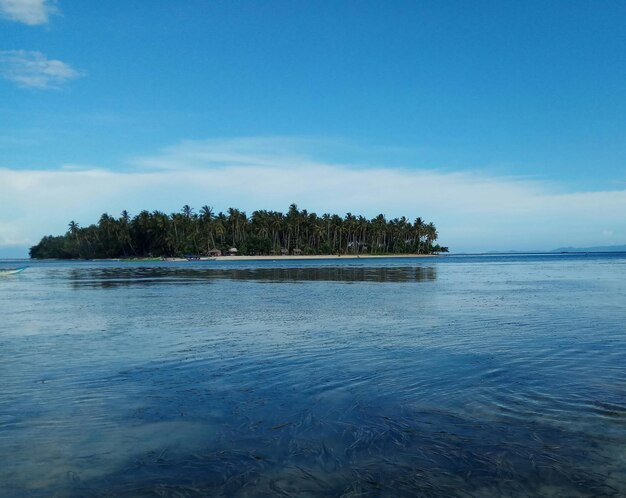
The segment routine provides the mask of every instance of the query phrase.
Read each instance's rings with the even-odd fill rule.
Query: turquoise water
[[[34,262],[24,273],[0,279],[0,496],[8,496],[477,496],[626,496],[626,254],[605,255],[451,256],[442,258],[280,262],[101,263],[97,262]]]

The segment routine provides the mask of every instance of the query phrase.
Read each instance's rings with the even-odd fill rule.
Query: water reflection
[[[434,281],[437,275],[436,268],[428,266],[420,267],[403,267],[383,266],[379,267],[351,266],[323,266],[319,267],[283,267],[253,268],[185,268],[149,267],[127,268],[97,268],[71,269],[70,276],[72,283],[77,287],[109,287],[133,285],[172,284],[180,284],[221,280],[241,280],[280,283],[315,281],[342,282],[348,283],[357,282],[413,282]]]

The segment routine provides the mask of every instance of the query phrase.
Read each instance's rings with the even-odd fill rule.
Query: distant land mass
[[[597,246],[580,248],[574,247],[563,247],[547,251],[537,250],[526,250],[522,251],[518,250],[496,251],[489,251],[484,254],[536,254],[559,253],[577,253],[600,252],[626,252],[626,245],[613,245],[611,246]]]
[[[612,245],[610,246],[597,246],[581,248],[571,247],[564,247],[555,249],[549,252],[626,252],[626,245]]]

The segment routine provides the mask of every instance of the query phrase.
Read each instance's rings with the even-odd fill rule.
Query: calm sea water
[[[626,254],[600,255],[488,256],[339,261],[151,263],[34,262],[23,274],[0,278],[0,496],[454,496],[626,496]]]

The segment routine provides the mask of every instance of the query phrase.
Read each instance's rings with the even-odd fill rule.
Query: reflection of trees
[[[324,266],[320,267],[283,267],[261,268],[180,268],[151,267],[127,268],[73,269],[71,273],[71,279],[76,286],[104,286],[165,284],[170,283],[181,284],[202,281],[227,280],[243,280],[287,283],[292,282],[318,281],[341,282],[413,282],[434,281],[437,276],[436,267],[429,266],[421,267],[381,267]]]

